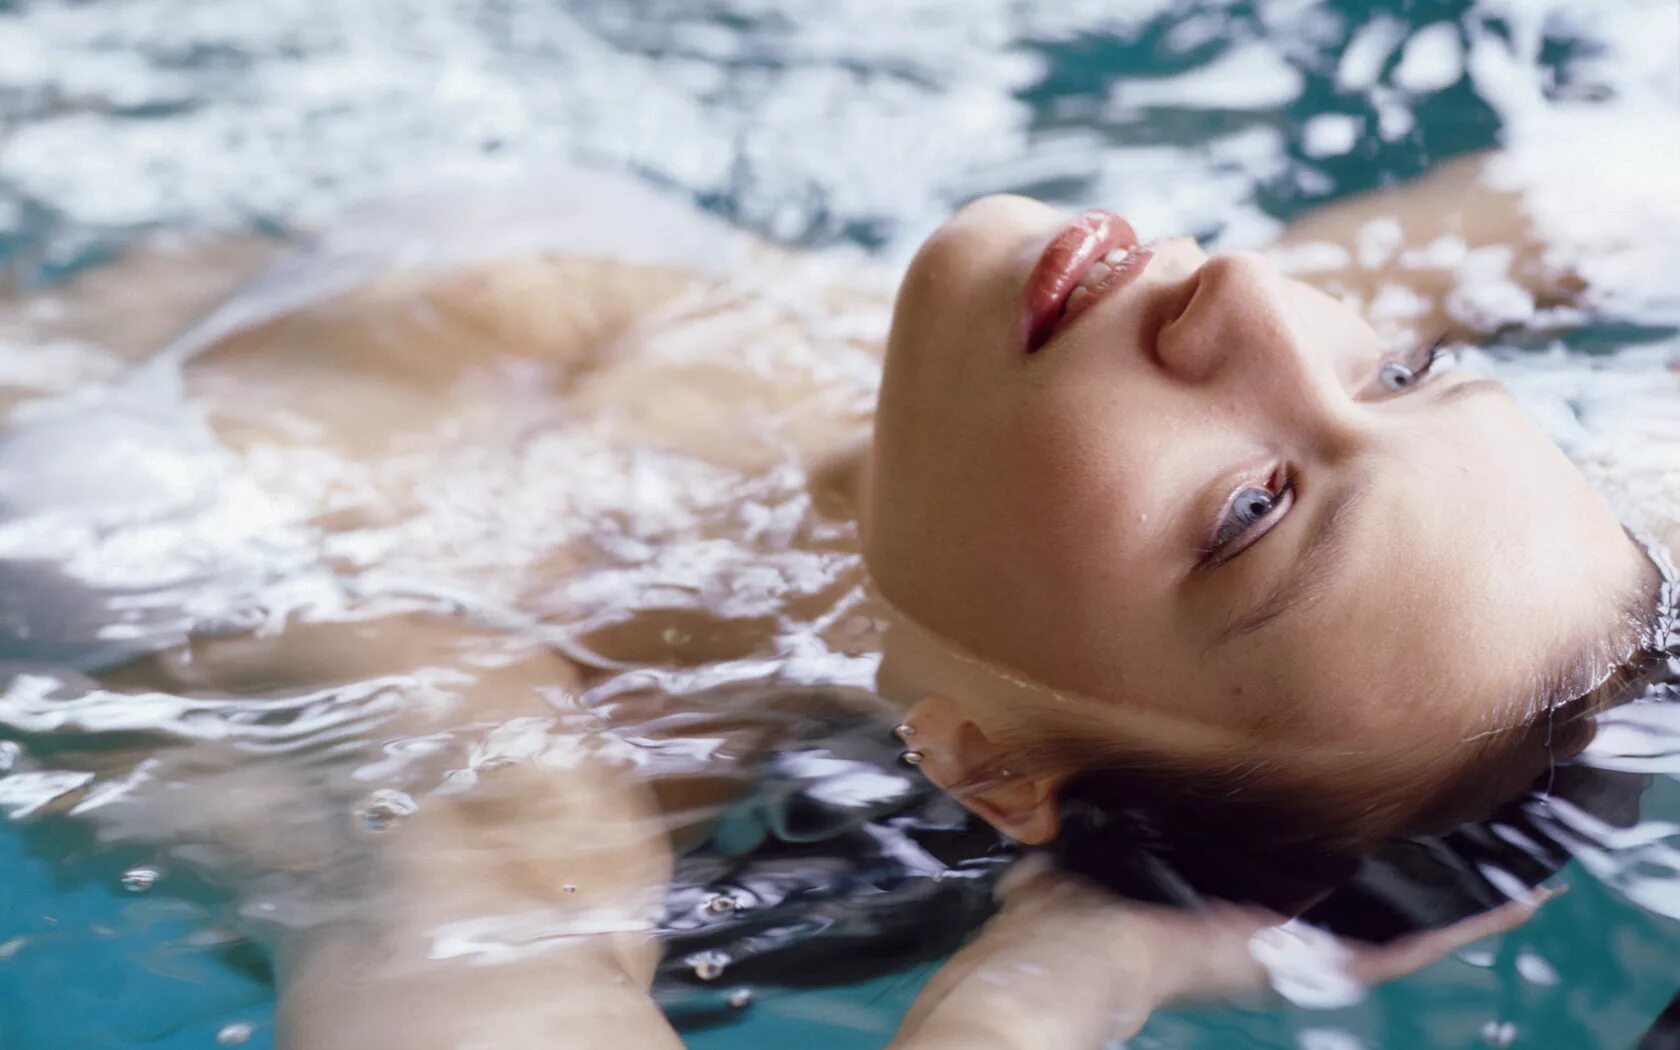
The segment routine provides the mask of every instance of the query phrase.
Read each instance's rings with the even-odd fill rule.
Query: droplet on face
[[[149,866],[137,866],[124,873],[121,879],[121,883],[124,889],[131,893],[144,893],[153,888],[160,877],[159,870]]]
[[[575,883],[568,882],[563,884],[562,889],[564,893],[571,894],[576,893],[578,888]]]
[[[378,832],[387,830],[416,811],[418,806],[408,794],[394,789],[381,789],[370,794],[359,809],[360,822],[368,830]]]
[[[250,1038],[253,1033],[253,1027],[250,1023],[238,1022],[223,1026],[217,1033],[216,1042],[222,1046],[237,1046],[245,1044]]]
[[[723,974],[731,959],[726,953],[714,950],[700,952],[686,958],[685,962],[697,977],[705,981],[715,980]]]

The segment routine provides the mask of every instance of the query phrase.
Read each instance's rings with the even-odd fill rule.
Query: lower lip
[[[1146,266],[1149,252],[1138,248],[1135,231],[1122,217],[1102,209],[1085,212],[1054,237],[1041,256],[1026,285],[1023,312],[1023,343],[1028,353],[1038,350],[1049,340],[1054,331],[1072,315],[1088,309],[1099,298],[1131,280]],[[1131,258],[1064,314],[1064,303],[1099,258],[1116,249],[1131,249]]]

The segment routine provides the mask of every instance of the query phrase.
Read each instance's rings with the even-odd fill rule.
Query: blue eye
[[[1410,366],[1398,361],[1384,362],[1379,371],[1379,381],[1386,391],[1396,392],[1411,386],[1417,381],[1418,376]]]
[[[1378,369],[1377,382],[1386,393],[1396,393],[1409,389],[1430,375],[1441,361],[1449,356],[1449,352],[1442,349],[1445,336],[1426,346],[1410,360],[1393,359],[1385,360]]]
[[[1281,496],[1261,487],[1249,486],[1238,491],[1232,499],[1215,535],[1214,544],[1216,550],[1239,537],[1250,528],[1266,518],[1276,508]]]

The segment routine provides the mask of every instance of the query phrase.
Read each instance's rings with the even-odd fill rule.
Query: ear
[[[906,744],[923,755],[918,769],[939,787],[1006,836],[1027,845],[1043,845],[1055,839],[1060,829],[1060,808],[1057,792],[1065,778],[1060,775],[1030,774],[1009,770],[1006,754],[965,711],[964,706],[953,698],[932,693],[914,705],[906,715],[906,723],[915,729]]]

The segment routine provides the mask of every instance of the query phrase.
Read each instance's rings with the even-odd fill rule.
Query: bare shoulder
[[[1584,287],[1576,269],[1550,249],[1535,223],[1526,193],[1490,177],[1493,156],[1475,154],[1451,159],[1406,184],[1372,191],[1329,204],[1296,219],[1270,253],[1286,270],[1361,309],[1387,342],[1402,346],[1442,335],[1473,338],[1528,320],[1536,311],[1571,302]]]
[[[0,282],[0,349],[5,367],[0,382],[0,420],[25,404],[115,377],[177,336],[281,255],[286,246],[270,237],[224,236],[158,236],[129,248],[114,259],[53,287],[34,287],[17,280]]]
[[[458,180],[396,195],[279,237],[212,232],[166,233],[146,238],[61,286],[30,287],[0,279],[0,335],[11,348],[77,340],[127,365],[164,351],[186,360],[272,322],[299,314],[322,313],[339,318],[367,307],[387,307],[417,293],[482,325],[491,303],[502,335],[532,334],[565,311],[565,299],[599,304],[646,275],[681,273],[715,277],[728,274],[759,247],[754,238],[677,195],[630,176],[559,165],[551,170],[509,178]],[[545,309],[505,323],[521,292],[548,297]],[[657,292],[662,284],[650,278],[640,290]]]
[[[73,340],[95,345],[123,361],[135,361],[173,337],[275,261],[288,248],[284,241],[262,236],[221,234],[196,236],[156,235],[124,250],[111,261],[89,269],[60,286],[33,288],[18,283],[0,284],[0,335],[15,343]]]
[[[394,196],[320,225],[218,310],[222,323],[208,323],[174,350],[184,358],[252,352],[255,332],[273,333],[290,321],[373,334],[368,329],[409,320],[450,330],[480,352],[487,350],[541,356],[566,355],[582,343],[616,331],[639,311],[656,306],[694,280],[719,280],[735,270],[758,246],[750,235],[699,209],[689,200],[629,176],[564,167],[515,179],[461,181]]]
[[[603,363],[624,334],[677,300],[716,284],[759,248],[754,239],[681,199],[626,177],[569,170],[513,183],[462,184],[394,198],[327,224],[240,287],[159,352],[183,365],[194,395],[230,441],[249,430],[265,441],[297,430],[295,423],[324,436],[339,433],[365,452],[408,425],[453,414],[479,388],[517,374],[525,385],[553,389]],[[276,409],[266,424],[255,403]]]
[[[1672,302],[1666,277],[1680,258],[1680,204],[1667,175],[1680,160],[1680,143],[1666,114],[1654,121],[1625,114],[1612,121],[1590,107],[1562,107],[1538,124],[1510,132],[1511,142],[1496,150],[1454,157],[1403,183],[1332,202],[1297,218],[1270,252],[1283,268],[1364,310],[1382,335],[1396,344],[1440,336],[1477,339],[1511,326],[1557,321],[1567,323],[1587,312],[1635,313]]]

